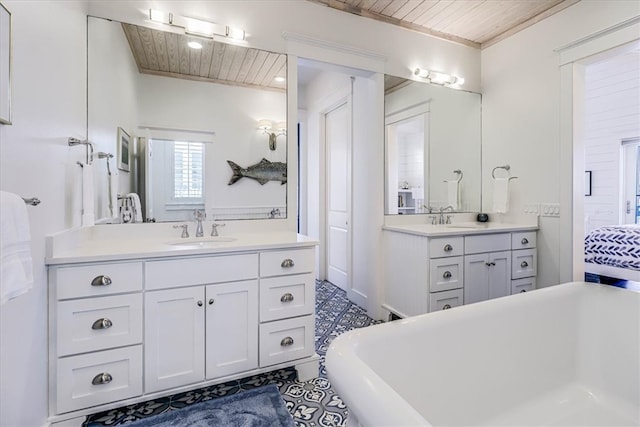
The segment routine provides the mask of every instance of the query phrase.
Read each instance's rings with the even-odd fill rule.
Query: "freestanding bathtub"
[[[351,331],[335,338],[326,356],[328,378],[349,409],[348,426],[427,426],[432,425],[551,426],[640,425],[640,293],[609,286],[576,282],[551,287]]]

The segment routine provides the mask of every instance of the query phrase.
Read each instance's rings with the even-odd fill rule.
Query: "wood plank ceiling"
[[[271,90],[282,91],[286,90],[286,81],[277,81],[276,77],[286,78],[286,55],[200,38],[123,23],[123,28],[139,70],[141,73],[249,87]],[[202,49],[193,49],[187,46],[188,41],[196,40],[202,45]]]
[[[477,48],[486,47],[578,2],[580,0],[309,0],[335,9],[384,22]]]
[[[307,0],[342,11],[373,19],[477,48],[486,47],[581,0]],[[286,90],[286,80],[277,81],[275,77],[286,77],[286,55],[250,48],[209,39],[197,38],[203,49],[190,49],[186,43],[193,40],[193,36],[158,30],[130,24],[122,24],[140,73],[281,91]],[[394,87],[398,82],[386,82]]]

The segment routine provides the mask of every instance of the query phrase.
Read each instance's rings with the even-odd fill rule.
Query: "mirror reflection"
[[[475,212],[481,209],[481,98],[479,94],[387,75],[385,79],[385,214],[411,214],[435,212],[441,209],[458,212]]]
[[[114,222],[123,221],[123,212],[132,210],[126,217],[146,221],[192,221],[196,210],[204,212],[208,219],[258,219],[286,217],[286,55],[91,17],[88,21],[88,139],[102,151],[107,151],[121,160],[118,127],[129,136],[132,152],[128,170],[114,167],[119,177],[109,179],[100,160],[94,161],[96,192],[117,192],[119,209],[110,210],[108,206],[95,206],[102,217],[114,217]],[[96,200],[112,200],[105,196]]]

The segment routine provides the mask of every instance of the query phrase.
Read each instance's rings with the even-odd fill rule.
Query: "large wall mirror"
[[[142,221],[193,221],[195,209],[203,210],[209,219],[254,219],[283,218],[287,216],[286,183],[287,145],[286,128],[286,55],[205,39],[97,18],[88,17],[88,137],[98,151],[115,155],[108,170],[101,159],[94,157],[93,169],[97,204],[96,217],[113,217],[116,223],[123,216],[114,209],[114,192],[124,196],[116,203],[129,204],[128,193],[138,193],[142,210]],[[189,48],[190,41],[200,43]]]
[[[456,212],[479,212],[481,207],[481,94],[386,75],[385,83],[385,214],[416,214],[445,209]]]

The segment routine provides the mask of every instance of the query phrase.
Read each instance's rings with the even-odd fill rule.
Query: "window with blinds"
[[[175,202],[200,203],[204,201],[203,187],[204,175],[204,144],[200,142],[174,141],[173,158],[174,169],[173,180],[173,198]]]

